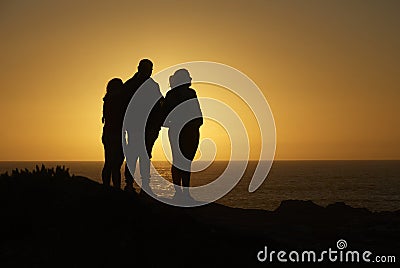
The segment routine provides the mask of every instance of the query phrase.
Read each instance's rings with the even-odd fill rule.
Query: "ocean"
[[[273,210],[277,208],[281,201],[290,199],[305,200],[311,200],[317,204],[324,206],[336,202],[343,202],[354,207],[364,207],[374,211],[394,211],[400,209],[400,161],[275,161],[267,178],[258,190],[252,193],[248,193],[248,186],[257,162],[249,162],[245,173],[240,181],[233,190],[216,202],[227,206],[250,209],[258,209]],[[99,161],[37,162],[13,162],[0,162],[0,173],[9,172],[15,168],[31,170],[37,165],[43,164],[47,167],[64,166],[70,169],[70,173],[87,177],[101,183],[101,173],[103,162]],[[153,165],[151,187],[156,194],[167,197],[169,193],[166,185],[157,173],[171,182],[170,167],[169,162],[154,162]],[[216,179],[223,171],[228,163],[223,161],[216,161],[205,170],[192,174],[191,182],[192,186],[204,185]]]

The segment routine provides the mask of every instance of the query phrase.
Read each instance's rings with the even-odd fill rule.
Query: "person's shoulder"
[[[124,84],[129,84],[135,81],[137,76],[136,74],[132,76],[132,77],[127,80],[126,80]]]
[[[136,72],[133,76],[124,82],[124,86],[128,86],[132,84],[137,83],[138,77],[137,73]]]
[[[192,88],[189,87],[188,90],[188,94],[191,96],[197,97],[197,95],[196,91]]]
[[[168,90],[165,95],[165,98],[168,98],[173,95],[173,91],[172,90]]]
[[[158,84],[151,76],[148,80],[150,83],[157,84],[158,86]]]
[[[134,84],[134,82],[133,78],[131,78],[126,81],[125,82],[123,85],[123,89],[126,90],[127,90],[131,89],[133,84]]]
[[[151,86],[155,88],[159,88],[159,84],[152,78],[150,77],[146,82]]]
[[[177,97],[177,93],[178,93],[176,89],[177,88],[173,88],[173,89],[168,90],[165,95],[165,98],[166,102],[173,102]]]

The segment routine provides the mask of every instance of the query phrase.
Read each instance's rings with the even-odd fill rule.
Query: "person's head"
[[[123,86],[123,81],[119,78],[112,78],[108,83],[106,89],[108,94],[109,93],[115,93],[121,90],[122,90]]]
[[[188,70],[184,69],[180,69],[176,71],[175,72],[172,76],[169,77],[170,88],[174,88],[181,85],[185,85],[190,86],[191,84],[192,79]]]
[[[153,63],[148,59],[142,59],[139,63],[138,68],[138,72],[142,77],[149,78],[151,76],[153,68]]]

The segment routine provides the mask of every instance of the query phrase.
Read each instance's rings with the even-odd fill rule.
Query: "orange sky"
[[[0,1],[1,58],[0,87],[0,160],[102,160],[103,150],[100,138],[102,129],[101,121],[102,99],[107,81],[114,76],[127,80],[135,71],[138,61],[146,57],[153,60],[155,72],[182,62],[198,60],[220,62],[238,69],[248,75],[262,90],[272,109],[277,129],[277,144],[276,159],[400,159],[400,112],[399,108],[400,86],[400,1],[216,1],[207,1],[106,1]],[[229,158],[226,133],[211,123],[206,123],[202,128],[202,137],[213,137],[218,147],[218,159]],[[251,137],[251,157],[256,159],[259,141],[252,117],[245,109],[239,109],[246,119]],[[199,96],[207,96],[213,91],[199,85],[196,89]],[[214,94],[234,103],[233,99],[217,89]],[[154,159],[163,159],[158,143]]]

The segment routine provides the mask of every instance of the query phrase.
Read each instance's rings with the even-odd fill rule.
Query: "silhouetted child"
[[[125,110],[124,108],[122,96],[123,84],[122,80],[118,78],[114,78],[108,82],[106,95],[103,99],[103,114],[102,121],[104,125],[103,128],[102,142],[104,146],[105,157],[105,161],[102,173],[102,180],[104,185],[110,186],[112,177],[113,186],[117,188],[121,188],[121,168],[124,158],[122,143],[122,127]]]

